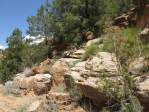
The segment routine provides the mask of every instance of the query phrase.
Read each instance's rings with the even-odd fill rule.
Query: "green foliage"
[[[56,92],[63,93],[67,92],[66,91],[66,87],[65,84],[61,84],[57,87],[56,88]]]
[[[21,106],[17,109],[17,112],[26,112],[29,105],[26,104]]]
[[[85,49],[85,52],[82,58],[82,60],[86,60],[88,58],[96,54],[99,50],[99,49],[98,45],[94,44],[91,45]]]
[[[1,59],[0,66],[0,80],[1,82],[5,82],[12,79],[18,72],[22,72],[26,67],[31,67],[36,64],[38,64],[48,57],[50,52],[49,45],[45,44],[44,42],[37,45],[33,44],[32,46],[30,43],[30,41],[26,40],[27,41],[23,40],[22,32],[18,29],[15,29],[7,40],[8,46],[8,48],[4,51],[3,56],[4,54],[4,58]]]
[[[58,112],[59,110],[59,105],[55,102],[57,101],[51,100],[47,101],[46,103],[44,103],[43,107],[43,111],[46,112]]]
[[[122,31],[117,33],[110,33],[105,35],[104,41],[103,43],[104,45],[102,49],[104,51],[111,52],[115,52],[119,57],[122,62],[125,61],[129,60],[131,57],[131,59],[137,57],[141,55],[141,49],[140,42],[138,38],[138,36],[139,30],[136,28],[127,28]],[[119,47],[116,47],[117,46]]]
[[[137,97],[133,96],[131,97],[130,98],[130,103],[125,103],[125,105],[123,101],[122,103],[121,112],[143,112],[143,109]]]
[[[19,29],[15,29],[12,33],[13,34],[9,36],[11,37],[8,37],[7,41],[8,45],[8,49],[6,49],[4,56],[5,56],[4,60],[3,58],[0,66],[0,78],[1,82],[4,82],[8,80],[12,79],[12,78],[16,73],[21,71],[22,69],[22,64],[23,60],[22,56],[23,46],[23,40],[22,33]]]
[[[28,17],[27,21],[29,25],[28,33],[31,35],[40,35],[38,34],[48,37],[53,36],[54,38],[54,42],[58,42],[72,44],[76,44],[74,45],[81,43],[85,35],[84,34],[88,31],[92,31],[97,37],[101,34],[104,27],[103,27],[106,21],[110,19],[111,21],[113,17],[114,17],[118,15],[121,11],[124,11],[130,7],[132,3],[132,0],[82,0],[66,0],[54,0],[54,1],[50,3],[46,2],[44,6],[43,4],[37,12],[35,16]]]
[[[129,62],[130,62],[137,57],[141,56],[142,54],[142,50],[140,42],[138,38],[138,36],[139,30],[135,28],[127,28],[120,32],[112,33],[111,33],[104,35],[104,40],[103,45],[104,43],[102,50],[105,51],[113,53],[115,53],[118,61],[117,69],[118,67],[118,73],[121,77],[121,78],[113,80],[107,77],[106,72],[107,71],[103,71],[103,74],[99,77],[103,82],[103,90],[107,96],[109,98],[107,107],[105,107],[105,111],[108,110],[111,112],[119,111],[120,112],[142,112],[143,110],[141,105],[138,99],[134,96],[133,77],[129,72]]]

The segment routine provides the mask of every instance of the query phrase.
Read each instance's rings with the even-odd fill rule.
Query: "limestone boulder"
[[[36,74],[35,76],[25,77],[26,76],[19,74],[21,75],[16,75],[18,76],[14,78],[13,83],[15,83],[20,89],[33,90],[34,90],[34,93],[37,94],[44,94],[48,92],[49,91],[50,91],[52,84],[52,76],[49,74]]]
[[[43,73],[41,74],[45,73],[49,73],[49,71],[52,66],[54,62],[52,59],[48,59],[44,60],[43,62],[41,62],[39,66],[36,66],[32,68],[32,70],[34,74],[38,74]]]
[[[85,52],[85,50],[84,49],[80,49],[71,54],[70,55],[71,58],[81,59],[83,55]]]
[[[85,47],[88,47],[93,44],[101,44],[103,40],[102,38],[95,38],[97,39],[90,40],[87,42]]]
[[[142,73],[149,72],[148,67],[149,69],[149,59],[144,57],[140,57],[134,60],[134,61],[130,63],[129,68],[129,72],[135,75],[139,75],[140,74],[141,76]]]
[[[135,90],[136,94],[144,108],[144,111],[147,112],[149,111],[149,106],[148,108],[149,102],[149,75],[146,74],[145,76],[141,76],[136,78],[135,81]]]
[[[35,94],[40,95],[41,94],[45,94],[49,92],[52,86],[52,76],[49,74],[36,74],[38,75],[34,76],[33,86],[33,90]]]
[[[99,53],[86,61],[80,62],[79,62],[73,67],[72,67],[70,71],[66,73],[64,77],[65,79],[65,83],[68,90],[74,88],[74,86],[77,87],[80,93],[81,94],[86,97],[92,100],[96,106],[97,105],[100,108],[102,108],[103,104],[104,106],[107,100],[107,97],[103,91],[103,89],[104,81],[99,78],[100,75],[103,71],[107,73],[106,75],[113,81],[115,81],[118,79],[115,77],[119,77],[117,72],[118,72],[117,66],[117,62],[116,57],[114,54],[106,52],[99,52]]]
[[[140,34],[140,36],[139,36],[141,41],[144,43],[149,43],[149,28],[145,28]]]
[[[13,82],[17,84],[21,89],[32,89],[33,86],[34,76],[27,77],[23,74],[17,74],[17,76],[15,77]]]
[[[85,66],[87,70],[88,70],[100,73],[104,71],[105,72],[107,72],[107,75],[111,76],[116,75],[117,75],[118,70],[117,66],[117,62],[116,57],[114,54],[106,52],[100,52],[95,56],[94,56],[86,62],[86,66]]]
[[[85,40],[91,40],[95,38],[95,36],[93,32],[91,31],[87,31],[85,34]]]
[[[69,71],[69,67],[67,63],[65,61],[59,60],[55,62],[51,68],[49,72],[50,72],[50,73],[53,77],[54,82],[56,85],[59,84],[63,83],[64,79],[64,76],[65,72]]]
[[[65,51],[64,53],[64,57],[77,59],[81,59],[83,55],[85,52],[85,50],[83,49],[77,49],[79,50],[74,49],[74,50]]]
[[[72,65],[73,67],[75,63],[79,62],[79,59],[71,58],[61,58],[60,61],[66,62],[71,68]]]

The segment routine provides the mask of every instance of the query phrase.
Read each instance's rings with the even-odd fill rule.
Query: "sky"
[[[28,29],[28,25],[26,21],[26,20],[28,16],[32,16],[35,15],[39,7],[44,3],[45,3],[45,0],[0,0],[0,49],[7,46],[6,43],[6,38],[12,33],[13,29],[18,28],[23,32],[23,35],[27,34],[26,33],[27,27]]]

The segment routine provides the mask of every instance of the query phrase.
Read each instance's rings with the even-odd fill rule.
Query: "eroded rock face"
[[[36,74],[38,75],[34,76],[33,89],[35,94],[40,95],[41,94],[45,94],[49,92],[52,86],[52,76],[49,74]]]
[[[129,68],[129,72],[135,75],[141,75],[143,73],[149,72],[148,67],[149,69],[149,59],[144,57],[140,57],[136,59],[131,63],[130,62]]]
[[[85,33],[85,40],[91,40],[95,38],[95,36],[93,32],[91,31],[89,31]]]
[[[117,75],[117,70],[118,72],[117,67],[117,63],[115,55],[111,53],[103,52],[99,52],[98,54],[89,60],[87,61],[86,65],[86,69],[89,70],[96,72],[100,72],[98,73],[104,72],[102,71],[109,73],[106,75]]]
[[[52,76],[49,74],[37,74],[34,76],[26,77],[22,75],[18,75],[14,80],[13,82],[18,85],[20,89],[24,89],[31,90],[33,89],[36,95],[37,94],[44,94],[48,92],[49,91],[50,91],[52,84]]]
[[[148,77],[146,73],[144,76],[137,77],[135,80],[136,91],[135,89],[136,93],[136,95],[137,95],[140,101],[144,108],[144,111],[147,112],[149,111],[149,106],[148,108],[149,102],[149,75]]]
[[[27,77],[23,74],[18,74],[14,79],[14,81],[13,82],[17,84],[21,89],[32,89],[33,87],[34,76]]]
[[[87,42],[85,47],[88,47],[93,44],[97,44],[102,43],[103,39],[101,38],[95,38],[97,39],[90,40]]]
[[[102,92],[103,84],[99,77],[103,70],[106,72],[108,77],[118,76],[117,75],[117,63],[115,55],[110,53],[104,52],[99,52],[97,55],[86,61],[77,63],[72,69],[71,67],[71,71],[67,72],[64,77],[65,77],[65,82],[68,89],[72,89],[74,85],[77,86],[78,89],[82,95],[92,100],[96,106],[97,105],[100,108],[104,105],[107,99],[107,98],[103,91]]]
[[[44,60],[43,62],[41,62],[39,66],[36,66],[32,68],[33,73],[35,74],[46,73],[44,72],[48,73],[53,64],[54,63],[52,59],[48,59]]]
[[[65,61],[59,60],[57,61],[53,64],[53,65],[50,70],[50,73],[53,77],[54,83],[57,85],[63,83],[64,79],[64,75],[66,71],[67,72],[69,70],[69,66],[68,65]]]
[[[64,56],[68,58],[70,58],[81,59],[83,55],[85,52],[85,50],[83,49],[78,49],[80,50],[68,51],[64,52]]]
[[[149,28],[145,28],[140,34],[140,40],[144,43],[149,43]]]

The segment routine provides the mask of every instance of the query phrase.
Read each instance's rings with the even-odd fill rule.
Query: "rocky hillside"
[[[104,39],[100,38],[90,40],[81,48],[77,50],[69,51],[65,51],[63,57],[58,59],[48,59],[44,61],[38,66],[32,67],[34,68],[24,70],[24,72],[17,74],[13,81],[9,81],[0,87],[0,100],[0,108],[1,112],[95,112],[103,109],[103,107],[109,108],[112,107],[116,111],[120,106],[115,105],[117,101],[123,94],[125,87],[125,83],[123,79],[123,74],[120,73],[119,68],[119,62],[116,54],[108,52],[102,51],[96,51],[96,53],[89,57],[84,59],[87,54],[87,49],[94,45],[99,49],[103,46],[103,40]],[[149,85],[148,68],[149,66],[148,59],[142,56],[141,56],[133,60],[129,65],[129,72],[133,78],[133,85],[134,93],[138,98],[144,108],[144,112],[149,112],[148,104],[149,106]],[[129,104],[131,100],[127,100],[129,102],[125,101]],[[145,33],[141,33],[142,35]]]

